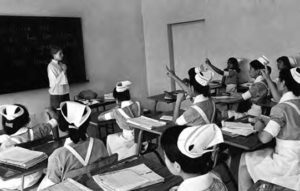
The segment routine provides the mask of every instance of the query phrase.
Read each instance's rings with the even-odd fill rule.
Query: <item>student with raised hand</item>
[[[293,68],[291,69],[284,69],[279,72],[279,80],[277,85],[278,89],[282,94],[282,96],[278,104],[271,109],[270,119],[266,124],[262,121],[258,121],[259,124],[255,123],[255,128],[259,131],[258,136],[259,140],[263,143],[269,143],[274,137],[276,140],[275,148],[268,148],[248,153],[244,153],[241,158],[239,172],[239,191],[246,191],[251,185],[259,180],[264,180],[290,189],[295,190],[299,190],[300,186],[300,130],[299,126],[300,122],[300,68]]]
[[[63,57],[63,49],[57,46],[52,46],[50,51],[52,58],[51,62],[48,65],[47,70],[49,82],[50,106],[55,109],[59,107],[61,102],[70,100],[69,95],[69,85],[67,77],[67,68],[66,64],[62,63]]]
[[[139,102],[131,100],[129,88],[132,83],[129,81],[122,81],[117,83],[113,91],[113,96],[116,100],[118,106],[106,112],[102,113],[97,117],[99,121],[105,120],[116,119],[117,124],[123,131],[118,133],[112,134],[107,136],[107,148],[109,155],[116,153],[118,153],[118,159],[120,160],[131,156],[136,154],[137,149],[137,145],[134,141],[134,129],[130,127],[126,121],[129,118],[133,118],[138,117],[142,114],[142,110]]]
[[[227,191],[226,187],[220,178],[212,172],[213,164],[212,158],[213,146],[223,142],[222,132],[218,126],[214,124],[207,124],[202,126],[194,126],[190,127],[184,126],[175,126],[167,129],[161,137],[161,146],[164,154],[166,166],[172,174],[182,177],[184,181],[177,187],[170,190],[185,191]]]
[[[193,103],[180,117],[179,112],[181,104],[185,97],[184,93],[178,93],[177,98],[174,109],[173,120],[176,124],[181,125],[187,125],[191,126],[198,125],[202,125],[210,123],[214,121],[215,114],[216,110],[215,104],[210,97],[210,92],[209,83],[213,76],[213,73],[210,71],[204,71],[199,67],[193,67],[188,71],[189,77],[189,84],[190,82],[189,89],[190,95],[193,99]]]
[[[238,78],[238,74],[240,71],[239,64],[237,59],[233,57],[230,57],[227,62],[227,66],[224,70],[224,71],[218,68],[212,64],[208,58],[206,58],[205,63],[211,67],[215,72],[223,76],[226,87],[226,92],[232,93],[233,92],[237,92]]]
[[[269,63],[268,59],[264,56],[250,62],[250,67],[249,74],[251,78],[255,79],[253,84],[250,87],[248,91],[242,94],[236,93],[234,95],[237,99],[247,101],[245,100],[250,100],[252,104],[251,108],[246,112],[250,115],[257,116],[261,115],[262,111],[260,104],[266,101],[268,94],[269,91],[267,83],[264,79],[261,71],[265,68],[264,64]],[[231,110],[227,111],[229,112],[222,112],[223,118],[229,118],[233,117],[238,118],[244,115],[244,114]]]
[[[20,104],[15,104],[11,105],[4,105],[0,106],[0,115],[2,115],[2,126],[4,131],[4,135],[0,135],[0,155],[1,151],[14,146],[21,143],[29,142],[34,140],[41,139],[51,134],[54,127],[56,127],[58,118],[55,112],[51,111],[52,110],[47,110],[47,115],[49,115],[49,120],[45,123],[43,123],[33,126],[30,125],[30,120],[29,113],[26,107]],[[22,181],[21,178],[16,178],[5,181],[0,179],[0,189],[20,189]],[[27,188],[35,184],[39,180],[42,175],[42,172],[37,172],[25,176],[24,181],[24,188]]]
[[[55,150],[48,159],[47,171],[46,175],[40,184],[38,190],[43,189],[52,185],[60,183],[64,178],[67,172],[76,169],[86,166],[104,157],[107,157],[108,155],[107,151],[102,141],[96,138],[88,137],[86,133],[89,123],[90,119],[91,110],[88,106],[75,102],[71,101],[67,101],[60,104],[61,113],[60,126],[66,126],[65,129],[67,129],[69,134],[69,138],[65,142],[64,146]]]
[[[277,89],[276,85],[273,82],[270,76],[270,72],[267,71],[269,70],[262,70],[261,72],[263,76],[267,83],[273,98],[274,98],[274,101],[278,102],[282,96]],[[288,69],[292,68],[292,66],[291,61],[295,66],[295,60],[286,56],[281,56],[276,60],[277,62],[277,67],[280,72],[283,69]]]

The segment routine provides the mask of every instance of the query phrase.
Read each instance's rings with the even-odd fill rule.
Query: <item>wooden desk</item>
[[[267,182],[267,181],[260,180],[256,182],[248,191],[293,191],[293,190],[286,188],[283,187],[272,183]]]
[[[168,167],[162,166],[162,165],[151,160],[147,159],[143,157],[139,157],[131,161],[127,161],[123,162],[121,161],[117,164],[112,166],[112,167],[105,171],[100,173],[108,172],[122,169],[130,167],[144,163],[145,164],[156,173],[165,178],[165,180],[163,183],[159,183],[142,188],[136,190],[143,191],[163,191],[168,190],[172,187],[181,183],[183,181],[180,177],[172,175],[167,168]],[[85,185],[93,190],[99,191],[103,191],[91,177],[88,181],[87,180]],[[99,174],[99,172],[95,172],[91,175]]]
[[[165,99],[165,93],[160,94],[147,97],[147,98],[155,101],[154,108],[153,110],[155,114],[156,112],[158,102],[161,102],[169,104],[172,103],[176,102],[176,94],[180,93],[181,92],[185,92],[182,90],[176,90],[174,91],[169,92],[174,95],[174,99]],[[210,86],[210,90],[214,90],[216,93],[217,94],[219,93],[219,89],[223,87],[223,85],[219,82],[212,82],[208,85]]]
[[[260,142],[258,138],[257,133],[249,135],[250,136],[240,136],[232,137],[223,133],[224,143],[225,144],[238,148],[243,150],[250,151],[255,150],[260,148],[265,145],[264,144]],[[250,117],[254,117],[255,116],[251,116],[247,115],[249,116],[245,116],[234,121],[237,122],[248,122],[248,118]]]
[[[48,160],[44,160],[44,161],[28,169],[25,169],[9,165],[1,164],[0,165],[0,178],[4,180],[7,180],[18,177],[22,177],[22,183],[21,190],[23,190],[24,177],[29,174],[39,171],[47,167]],[[52,140],[45,143],[45,140],[41,139],[41,140],[34,141],[30,143],[24,143],[17,146],[19,146],[33,150],[43,152],[50,156],[53,151],[58,148],[63,146],[65,141],[65,137],[55,141]]]
[[[92,99],[97,103],[93,103],[93,101],[85,100],[74,100],[74,101],[87,105],[92,109],[97,109],[98,113],[99,112],[99,108],[102,107],[102,111],[105,111],[106,109],[105,107],[109,105],[112,105],[116,103],[115,100],[106,100],[102,97],[98,97],[100,98]]]

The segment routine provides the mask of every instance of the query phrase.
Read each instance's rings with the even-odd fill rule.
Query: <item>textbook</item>
[[[254,128],[250,123],[232,122],[222,122],[222,130],[225,134],[232,135],[238,135],[247,136],[255,132]]]
[[[127,122],[131,124],[135,125],[148,129],[152,129],[154,127],[158,127],[166,125],[166,122],[165,121],[161,121],[147,117],[143,116],[142,116],[135,118],[131,118],[127,119]]]
[[[19,167],[22,168],[27,169],[43,161],[49,157],[45,154],[45,153],[37,151],[34,151],[20,147],[12,147],[10,148],[9,148],[0,152],[0,163],[6,164]]]
[[[159,183],[164,181],[164,178],[160,176],[157,174],[144,164],[140,164],[140,165],[135,166],[116,171],[105,173],[104,174],[94,175],[93,178],[98,185],[105,191],[128,191],[134,189],[145,187],[154,184]]]
[[[67,179],[62,182],[58,184],[56,184],[45,189],[42,190],[44,191],[64,191],[68,190],[73,191],[92,191],[92,190],[79,183],[72,179],[69,178]]]

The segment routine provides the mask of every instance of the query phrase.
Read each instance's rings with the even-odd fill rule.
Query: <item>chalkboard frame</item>
[[[58,46],[62,48],[64,52],[64,58],[63,62],[67,64],[68,68],[67,72],[69,83],[79,83],[88,82],[86,73],[84,53],[82,26],[81,17],[61,17],[39,16],[20,16],[0,15],[0,72],[0,94],[12,93],[17,92],[45,88],[49,87],[49,83],[47,73],[47,64],[51,61],[50,48],[52,46]]]

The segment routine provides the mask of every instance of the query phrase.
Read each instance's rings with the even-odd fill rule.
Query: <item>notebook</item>
[[[66,190],[75,191],[92,191],[92,190],[79,183],[72,179],[69,178],[67,179],[62,182],[58,184],[56,184],[52,186],[45,189],[42,190],[44,191],[68,191]]]
[[[12,147],[10,148],[9,148],[0,152],[0,163],[8,164],[9,165],[16,166],[22,168],[27,169],[43,161],[49,157],[45,154],[45,153],[37,151],[34,151],[27,149],[19,147]]]
[[[103,190],[108,191],[126,191],[130,190],[144,187],[164,181],[164,178],[160,176],[157,174],[144,164],[140,164],[140,165],[135,166],[116,171],[106,173],[93,176],[93,178],[95,181]]]
[[[225,134],[232,135],[238,135],[247,136],[255,132],[254,128],[250,123],[232,122],[222,122],[222,130]]]
[[[173,116],[165,115],[164,115],[160,117],[161,120],[172,121],[173,120]]]
[[[154,127],[158,127],[166,125],[166,122],[165,121],[161,121],[147,117],[143,116],[142,116],[135,118],[131,118],[127,119],[127,122],[131,124],[135,125],[148,129],[152,129]]]

